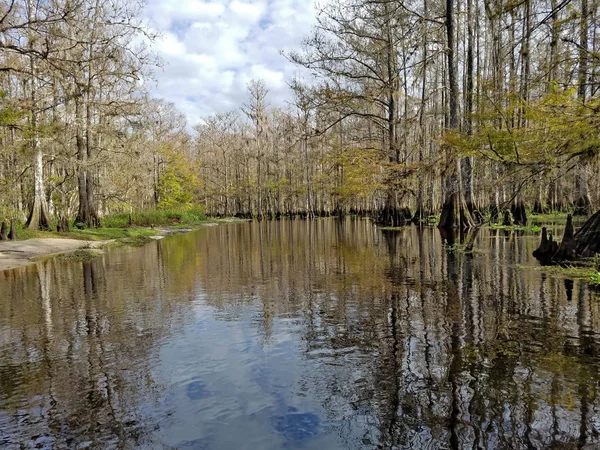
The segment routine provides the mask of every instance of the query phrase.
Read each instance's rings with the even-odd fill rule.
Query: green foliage
[[[196,176],[196,173],[185,159],[181,155],[171,152],[169,155],[169,161],[164,171],[161,175],[158,186],[159,198],[160,196],[159,208],[163,209],[182,208],[192,207],[195,193],[199,186],[199,182]]]
[[[569,213],[558,211],[542,214],[536,214],[530,213],[531,220],[536,222],[543,223],[555,221],[566,221]]]
[[[199,207],[190,207],[183,209],[164,209],[135,212],[131,214],[125,213],[121,213],[107,216],[102,218],[102,223],[105,228],[126,228],[130,226],[148,227],[153,226],[170,226],[180,224],[194,224],[206,221],[207,217],[203,209]]]
[[[522,231],[529,232],[538,233],[542,231],[542,227],[536,224],[528,226],[514,225],[508,226],[495,223],[491,223],[489,227],[493,230],[499,230],[518,231]]]
[[[117,240],[112,243],[108,244],[108,247],[125,247],[123,246],[132,247],[140,247],[152,241],[152,237],[145,235],[141,234],[138,234],[127,237],[121,238]]]
[[[9,221],[14,218],[17,221],[23,219],[23,213],[18,210],[18,209],[11,206],[5,205],[0,205],[0,221]]]
[[[335,153],[324,158],[324,162],[333,166],[337,173],[335,177],[331,173],[323,175],[315,180],[329,186],[333,195],[342,205],[352,200],[369,197],[377,190],[384,187],[381,177],[381,162],[378,150],[371,148],[341,148],[337,142],[337,138],[334,138]],[[386,170],[390,170],[387,166]]]
[[[15,101],[10,99],[5,91],[0,90],[0,127],[6,127],[15,126],[19,123],[23,116],[23,114],[17,106]]]
[[[17,225],[17,232],[19,240],[38,238],[78,239],[79,240],[93,241],[116,240],[139,236],[154,236],[158,234],[156,230],[145,228],[107,228],[85,229],[80,230],[73,228],[69,233],[60,233],[53,231],[42,231],[26,229],[22,223]]]
[[[589,285],[596,286],[600,286],[600,272],[592,267],[587,265],[585,266],[576,266],[572,265],[564,266],[557,265],[555,266],[518,266],[519,268],[526,269],[532,269],[538,271],[547,273],[557,277],[577,280],[586,281]]]
[[[480,124],[477,130],[472,136],[460,135],[450,135],[445,139],[463,154],[480,154],[488,158],[505,163],[528,166],[536,170],[560,167],[567,159],[575,156],[586,159],[592,158],[600,153],[600,99],[594,99],[584,104],[577,98],[574,88],[562,90],[555,89],[540,99],[526,103],[517,97],[508,98],[506,104],[498,105],[489,96],[483,103],[475,120]],[[528,126],[519,126],[526,121]]]
[[[74,262],[86,262],[90,261],[94,259],[98,256],[102,254],[100,251],[88,249],[80,249],[82,250],[77,250],[71,253],[60,255],[57,259],[64,260]]]

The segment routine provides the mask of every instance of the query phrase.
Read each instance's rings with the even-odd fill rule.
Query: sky
[[[290,97],[287,83],[300,69],[285,59],[279,52],[298,49],[303,38],[309,33],[315,17],[314,0],[148,0],[145,14],[152,27],[162,34],[154,46],[163,63],[163,67],[156,69],[153,95],[172,102],[188,117],[188,125],[192,126],[210,114],[238,109],[246,102],[246,84],[253,79],[263,79],[269,88],[269,103],[274,106],[283,106]]]

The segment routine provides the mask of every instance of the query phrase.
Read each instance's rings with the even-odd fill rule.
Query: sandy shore
[[[0,271],[19,268],[35,264],[39,258],[71,253],[77,250],[84,249],[99,249],[115,240],[94,241],[54,238],[35,238],[21,241],[0,241]],[[168,235],[186,233],[198,229],[198,227],[182,229],[177,229],[165,227],[155,229],[161,234],[154,236],[149,236],[149,238],[157,240],[162,238]],[[220,223],[234,223],[240,220],[222,220]],[[208,222],[201,227],[218,225],[219,223]]]
[[[112,241],[89,241],[70,239],[46,238],[36,238],[22,241],[6,241],[0,242],[0,271],[24,267],[35,263],[38,258],[62,254],[66,254],[84,248],[99,248]]]

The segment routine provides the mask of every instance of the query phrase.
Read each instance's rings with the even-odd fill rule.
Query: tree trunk
[[[37,73],[37,68],[33,51],[34,40],[33,36],[29,36],[30,41],[29,46],[32,52],[29,57],[31,75],[30,86],[30,93],[31,105],[30,116],[31,136],[30,146],[33,152],[34,158],[33,162],[34,190],[33,203],[26,224],[27,228],[34,230],[41,229],[48,229],[50,225],[50,221],[48,216],[43,173],[43,154],[39,144],[38,128],[38,112],[37,83],[36,79]],[[35,16],[32,1],[28,0],[27,5],[29,13],[29,20],[33,23]]]
[[[81,103],[81,96],[75,97],[75,115],[76,137],[76,141],[78,168],[78,196],[79,200],[78,213],[74,222],[80,227],[87,226],[87,222],[89,217],[89,210],[87,190],[87,151],[83,134],[84,121],[83,114],[83,109]]]
[[[454,172],[446,178],[445,193],[445,199],[443,204],[438,228],[445,230],[458,229],[468,229],[474,226],[474,224],[463,196],[461,194],[459,176],[460,171],[456,163],[453,168]]]
[[[43,229],[49,229],[50,225],[50,221],[47,213],[47,209],[43,176],[43,154],[37,143],[37,138],[33,137],[35,142],[34,146],[35,150],[34,167],[34,195],[32,207],[26,223],[27,228],[32,230]]]
[[[588,49],[588,0],[581,0],[580,44],[579,47],[579,64],[578,97],[582,103],[586,103],[587,89]],[[576,197],[574,215],[589,215],[591,211],[591,204],[589,196],[589,191],[586,172],[585,162],[579,161],[576,168],[577,172],[576,177]]]
[[[385,36],[387,47],[386,60],[387,116],[387,143],[388,157],[393,168],[389,177],[388,175],[385,205],[379,216],[379,223],[385,226],[395,227],[404,225],[411,220],[411,216],[406,217],[404,209],[400,207],[396,185],[399,177],[398,166],[400,163],[400,148],[397,130],[399,113],[397,99],[400,88],[398,70],[397,51],[395,43],[395,35],[388,3],[384,3],[385,27]]]
[[[80,126],[83,126],[83,114],[80,97],[76,101],[77,140],[78,158],[80,163],[78,184],[79,200],[79,208],[76,222],[88,228],[95,228],[101,225],[96,208],[95,195],[95,176],[93,170],[90,166],[90,162],[94,156],[94,147],[92,131],[92,118],[93,114],[90,96],[93,95],[90,91],[92,86],[88,86],[88,92],[86,93],[85,122],[85,139]]]
[[[10,222],[10,227],[9,236],[8,236],[10,240],[16,240],[17,238],[16,228],[14,219],[11,219]]]
[[[515,225],[523,225],[523,226],[527,224],[527,218],[525,206],[522,197],[519,193],[515,198],[511,207],[511,211],[513,219]]]
[[[600,253],[600,209],[581,227],[575,235],[576,245],[576,252],[581,257],[590,257]]]
[[[473,41],[474,40],[472,24],[472,0],[467,0],[467,33],[466,78],[465,107],[465,130],[469,137],[472,133],[473,97],[474,75],[473,76],[474,66]],[[476,209],[473,188],[473,159],[470,155],[461,160],[462,179],[464,188],[464,196],[469,213],[472,215]]]
[[[94,47],[97,37],[97,22],[101,13],[101,2],[96,0],[95,3],[92,33],[87,51],[89,59],[87,73],[85,100],[85,148],[87,160],[85,179],[85,193],[86,199],[85,203],[87,207],[83,216],[79,217],[79,221],[85,223],[86,227],[91,228],[95,228],[100,226],[95,195],[95,179],[96,175],[91,164],[95,155],[95,150],[93,133],[92,129],[93,123],[93,110],[92,103],[96,94],[94,79],[96,73],[96,69],[94,63],[94,55],[95,51]]]
[[[503,220],[502,225],[505,226],[512,226],[512,224],[511,213],[507,210],[505,210],[503,214]]]
[[[587,91],[587,80],[588,58],[588,0],[581,0],[581,12],[580,31],[579,54],[578,89],[578,95],[581,101],[585,104]]]
[[[438,227],[441,229],[467,229],[473,227],[474,224],[465,201],[460,184],[461,184],[460,176],[461,172],[460,167],[460,162],[453,161],[452,150],[447,148],[447,154],[449,173],[446,178],[445,187],[444,201]],[[453,0],[446,0],[447,61],[447,65],[449,88],[448,102],[449,106],[448,115],[448,128],[451,130],[458,130],[458,86],[456,70],[454,42],[454,35]]]
[[[422,167],[424,159],[424,149],[428,145],[425,121],[426,95],[427,67],[428,51],[426,27],[423,36],[423,44],[422,48],[423,54],[423,68],[421,84],[421,98],[419,114],[419,165],[416,210],[412,220],[417,224],[422,223],[426,217],[424,209],[424,168]],[[425,18],[428,14],[428,7],[427,0],[424,0],[423,9]],[[427,26],[425,21],[423,26]]]
[[[591,212],[591,204],[585,164],[581,161],[577,163],[576,172],[576,195],[574,215],[579,216],[588,216]]]

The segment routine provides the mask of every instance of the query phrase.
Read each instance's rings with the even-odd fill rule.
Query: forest
[[[289,80],[290,100],[284,108],[272,107],[267,83],[256,79],[247,85],[247,101],[236,110],[214,114],[190,125],[173,104],[151,96],[152,73],[162,65],[152,48],[158,37],[143,21],[141,2],[130,0],[0,0],[0,219],[15,219],[31,229],[54,229],[65,221],[78,227],[97,228],[108,214],[171,208],[203,208],[209,216],[250,218],[311,217],[348,214],[369,215],[385,226],[399,226],[408,222],[431,223],[447,229],[469,228],[485,221],[527,223],[527,213],[569,212],[587,217],[600,202],[600,45],[598,0],[344,0],[324,3],[317,12],[316,23],[298,51],[282,49],[281,56],[297,64],[299,77]]]

